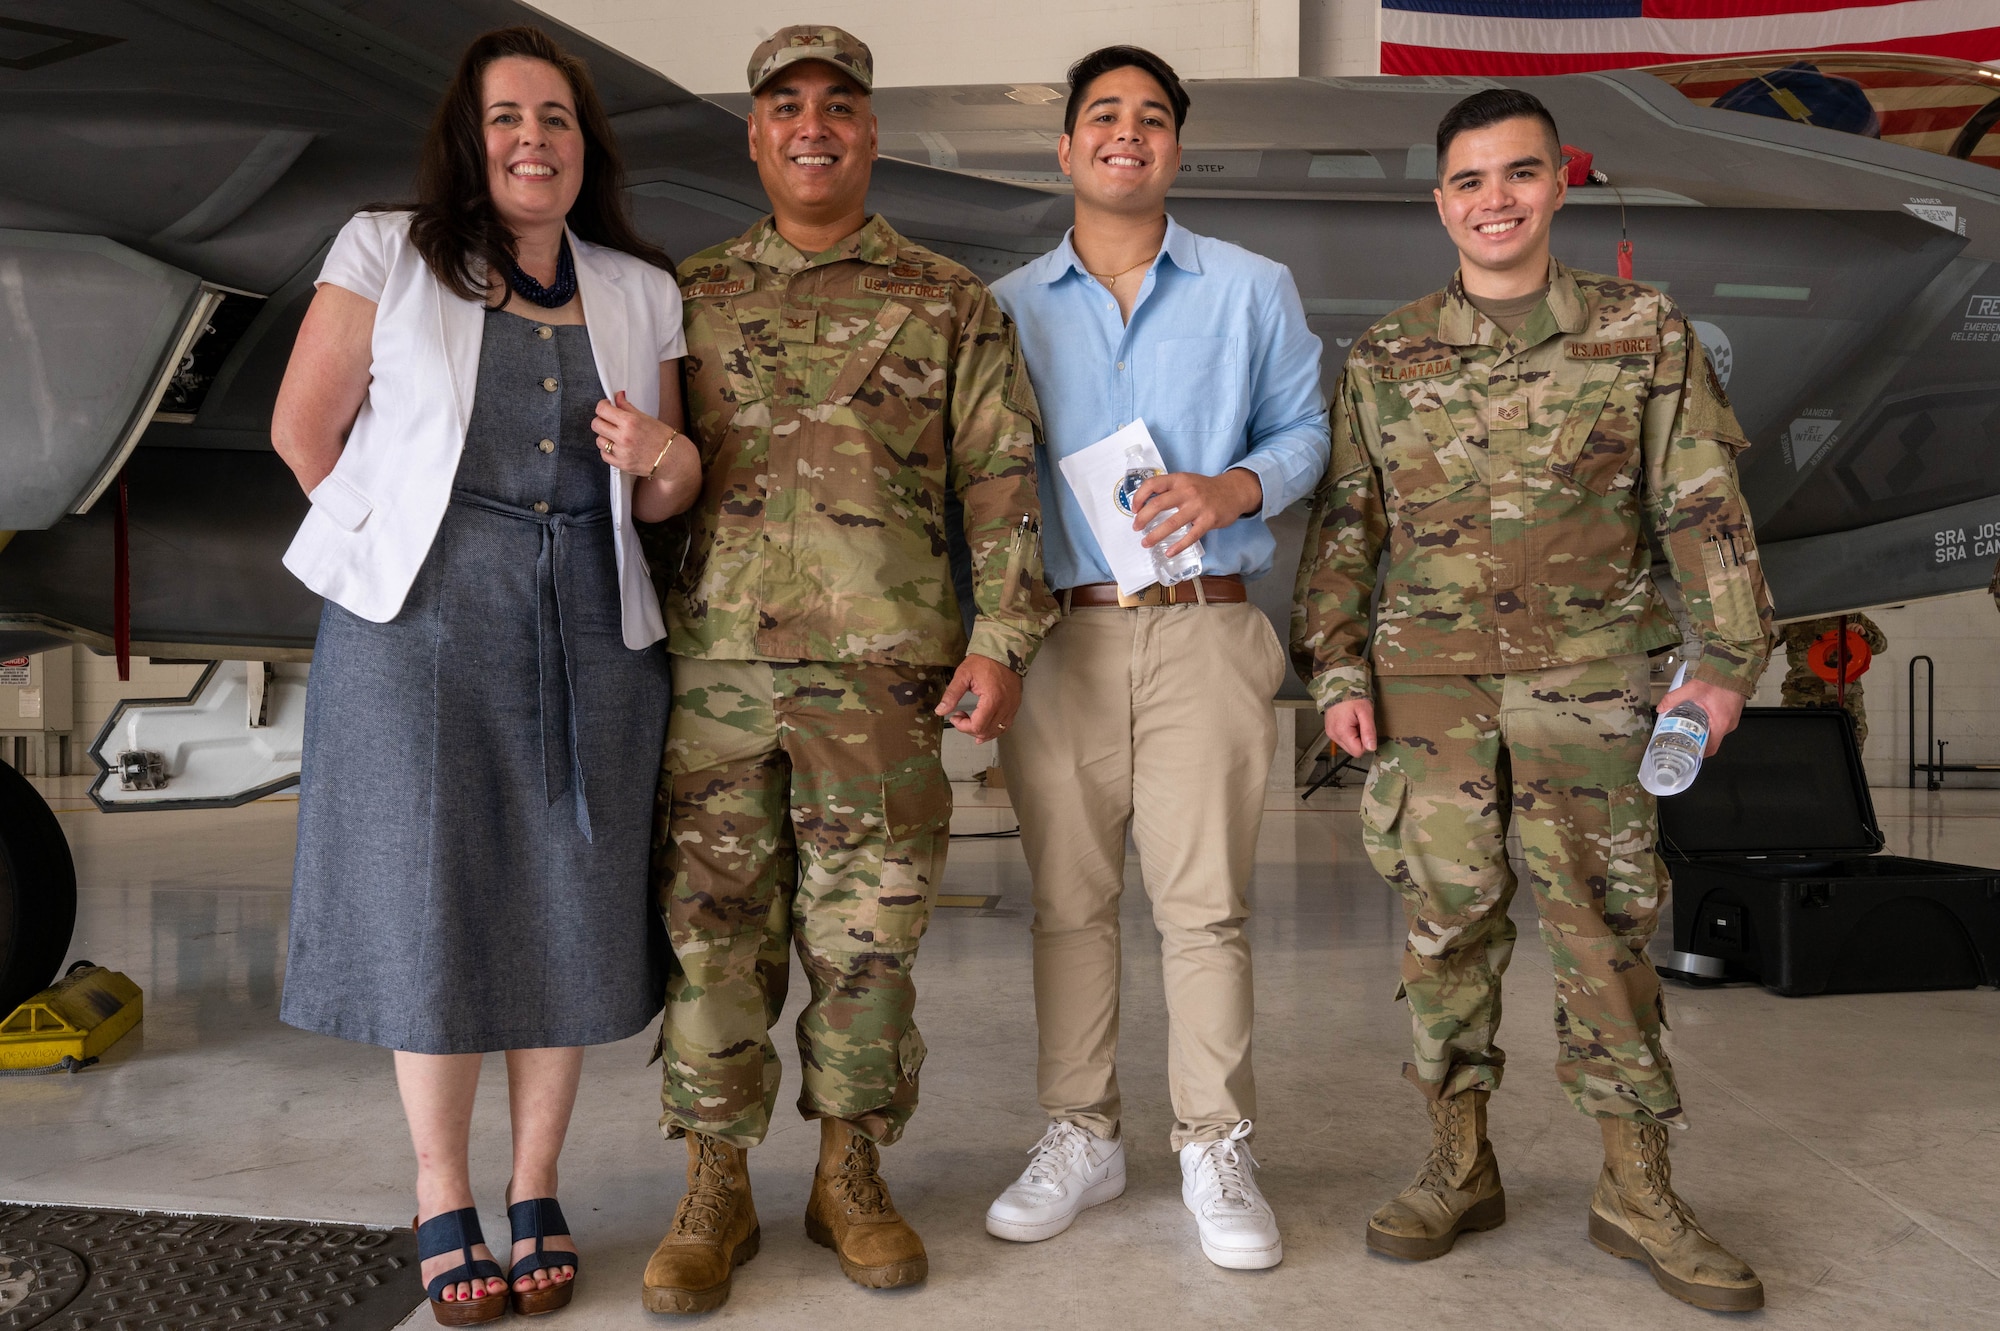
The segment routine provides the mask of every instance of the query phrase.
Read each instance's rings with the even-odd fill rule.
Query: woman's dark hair
[[[1437,172],[1442,180],[1449,146],[1461,134],[1517,118],[1532,118],[1540,121],[1546,129],[1555,155],[1550,165],[1559,171],[1562,165],[1561,139],[1552,115],[1538,98],[1529,93],[1511,88],[1502,87],[1482,90],[1463,99],[1453,106],[1439,123],[1436,135]]]
[[[514,254],[515,240],[496,210],[488,189],[482,82],[487,67],[499,58],[524,57],[543,61],[561,70],[571,89],[585,146],[582,187],[566,219],[571,231],[586,241],[631,255],[672,273],[673,259],[637,234],[629,218],[622,189],[623,167],[611,127],[584,62],[564,51],[548,34],[532,26],[516,26],[485,33],[468,46],[433,118],[422,147],[416,177],[417,202],[411,206],[410,240],[439,281],[461,298],[484,301],[489,294],[483,269],[501,269]]]
[[[1067,72],[1069,90],[1064,119],[1064,134],[1073,133],[1086,90],[1097,78],[1121,68],[1136,67],[1151,76],[1163,89],[1172,110],[1177,140],[1192,101],[1173,68],[1159,56],[1143,48],[1127,45],[1113,45],[1094,51],[1075,62]]]

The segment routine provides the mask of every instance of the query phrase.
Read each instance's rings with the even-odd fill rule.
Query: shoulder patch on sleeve
[[[1682,325],[1691,356],[1700,359],[1698,367],[1691,359],[1685,370],[1679,429],[1682,434],[1715,440],[1735,452],[1749,446],[1713,362],[1692,329]]]
[[[1733,412],[1733,406],[1729,399],[1724,386],[1706,349],[1702,348],[1703,368],[1705,372],[1710,392],[1724,410]]]
[[[1368,467],[1368,459],[1359,441],[1355,439],[1349,429],[1341,427],[1334,430],[1331,442],[1329,464],[1324,474],[1323,484],[1338,482]]]
[[[1017,345],[1008,361],[1003,384],[1002,403],[1013,412],[1028,419],[1036,431],[1038,440],[1044,425],[1037,398],[1020,356]]]

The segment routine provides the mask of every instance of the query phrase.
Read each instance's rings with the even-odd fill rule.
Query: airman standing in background
[[[1854,614],[1845,616],[1830,616],[1786,624],[1781,632],[1789,669],[1781,687],[1781,705],[1785,707],[1840,707],[1843,692],[1834,680],[1820,676],[1809,659],[1816,644],[1833,641],[1843,625],[1862,639],[1871,655],[1888,651],[1888,641],[1879,627],[1864,615]],[[1869,658],[1850,653],[1848,670],[1851,676],[1844,689],[1845,707],[1853,722],[1858,748],[1865,749],[1868,725],[1860,675],[1867,670]],[[1827,665],[1836,669],[1837,655],[1827,653]]]

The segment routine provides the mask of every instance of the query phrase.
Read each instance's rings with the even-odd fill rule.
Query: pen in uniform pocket
[[[1031,515],[1024,514],[1015,528],[1006,565],[1003,592],[1000,604],[1001,614],[1012,610],[1018,602],[1027,554],[1027,543],[1035,521]]]

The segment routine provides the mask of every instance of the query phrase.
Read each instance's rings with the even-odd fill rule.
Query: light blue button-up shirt
[[[1037,451],[1046,571],[1056,589],[1114,580],[1108,564],[1056,462],[1136,420],[1144,420],[1169,470],[1214,475],[1238,467],[1254,472],[1263,486],[1264,508],[1202,538],[1204,574],[1256,577],[1270,571],[1276,545],[1266,521],[1312,491],[1329,460],[1329,424],[1320,386],[1320,340],[1308,330],[1302,303],[1287,267],[1237,246],[1190,232],[1169,218],[1164,245],[1145,277],[1129,323],[1122,322],[1115,298],[1084,268],[1068,234],[1056,249],[993,284],[994,295],[1018,325],[1023,352],[1045,425],[1045,446]]]

